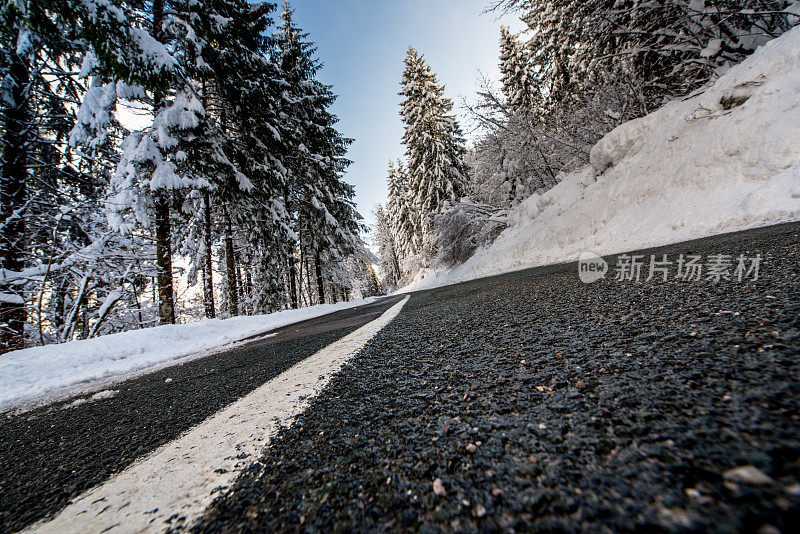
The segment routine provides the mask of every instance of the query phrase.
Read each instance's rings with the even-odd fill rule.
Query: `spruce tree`
[[[344,137],[336,128],[337,118],[329,111],[336,98],[331,88],[315,79],[321,64],[315,57],[316,48],[308,39],[308,35],[294,24],[292,7],[287,2],[284,6],[275,57],[288,82],[288,89],[282,93],[281,106],[291,128],[284,134],[297,148],[290,151],[285,161],[287,172],[287,186],[284,196],[289,202],[290,224],[299,241],[301,255],[314,256],[317,273],[317,290],[319,302],[324,302],[323,264],[331,262],[339,263],[360,246],[359,232],[363,229],[353,202],[354,188],[343,181],[342,176],[350,163],[345,156],[351,140]],[[295,243],[291,243],[289,252],[289,282],[290,288],[295,275]]]
[[[402,276],[398,251],[396,241],[394,235],[393,226],[382,205],[378,204],[375,212],[376,220],[376,242],[381,269],[385,275],[384,282],[391,287],[397,287],[398,283]]]
[[[621,2],[609,0],[498,0],[495,4],[521,10],[522,19],[530,29],[530,72],[535,74],[537,84],[542,90],[544,109],[551,111],[558,106],[568,107],[583,98],[591,97],[596,88],[615,80],[631,85],[631,90],[639,92],[644,104],[651,108],[662,104],[665,99],[681,96],[703,85],[756,50],[760,46],[799,22],[800,18],[784,10],[793,3],[789,0],[665,0],[658,1],[636,0]]]
[[[157,314],[165,324],[174,320],[172,255],[192,260],[186,278],[193,285],[202,270],[206,316],[216,316],[212,250],[224,252],[221,297],[231,313],[266,313],[284,305],[296,263],[287,261],[299,252],[308,276],[315,270],[320,301],[327,285],[340,299],[366,271],[353,187],[343,181],[348,141],[338,131],[330,107],[336,98],[331,89],[315,79],[319,66],[311,41],[294,25],[288,8],[281,29],[273,29],[274,4],[234,0],[130,2],[126,0],[12,0],[0,7],[0,58],[3,138],[0,194],[2,205],[0,302],[4,350],[21,346],[23,335],[40,343],[65,341],[154,324]],[[126,131],[118,115],[118,103],[152,110],[152,123],[134,132]],[[288,292],[288,300],[306,300],[313,284],[310,279],[304,292],[298,275],[295,289]]]
[[[464,149],[461,131],[452,113],[452,102],[444,96],[444,87],[438,84],[436,77],[417,51],[410,47],[405,62],[405,67],[400,94],[403,98],[401,114],[405,126],[403,141],[406,147],[408,163],[408,186],[411,206],[414,212],[416,232],[424,247],[430,243],[432,218],[464,195],[467,181],[467,171],[463,161]]]
[[[166,19],[151,29],[159,38],[148,42],[155,51],[167,50],[163,43],[168,43],[172,61],[160,60],[173,67],[155,81],[140,74],[135,62],[123,66],[142,83],[148,83],[155,116],[152,128],[134,133],[125,141],[120,165],[112,180],[112,222],[124,232],[155,219],[162,322],[171,322],[174,306],[170,301],[172,290],[170,261],[173,241],[209,273],[210,267],[208,235],[212,209],[220,213],[222,232],[230,244],[240,240],[256,244],[259,251],[266,243],[271,250],[288,234],[283,203],[276,194],[284,183],[283,164],[273,156],[287,152],[281,137],[277,101],[283,82],[269,57],[274,42],[263,33],[270,27],[271,3],[252,6],[242,0],[218,0],[202,3],[168,2]],[[226,255],[229,312],[237,315],[241,288],[233,245],[224,248]],[[239,229],[238,221],[260,220],[259,232]],[[165,5],[155,2],[149,14],[155,22]],[[276,288],[274,269],[267,287]],[[132,51],[121,57],[137,57]]]
[[[398,259],[401,264],[406,259],[419,253],[419,229],[415,223],[419,220],[414,214],[411,204],[410,192],[408,185],[408,176],[402,161],[398,160],[396,165],[390,161],[388,175],[388,199],[386,216],[392,229]]]
[[[4,106],[2,110],[3,127],[2,170],[0,177],[0,217],[3,222],[3,229],[0,235],[0,259],[3,271],[3,280],[0,289],[0,327],[2,331],[0,352],[23,347],[25,317],[25,298],[15,286],[25,266],[26,239],[23,215],[28,198],[27,191],[29,160],[30,132],[31,61],[32,49],[31,37],[22,20],[28,14],[13,3],[3,5],[3,38],[2,71],[3,77],[2,98]]]
[[[104,5],[108,16],[102,20],[102,29],[108,31],[112,41],[117,38],[118,50],[109,50],[107,44],[93,34],[91,56],[96,59],[92,74],[110,81],[125,94],[110,94],[111,99],[135,96],[153,107],[153,123],[147,130],[129,134],[120,147],[123,151],[116,172],[111,176],[109,206],[112,211],[111,223],[124,232],[128,232],[138,225],[151,226],[155,237],[159,316],[162,324],[175,323],[175,306],[173,298],[172,247],[172,222],[171,204],[175,201],[174,192],[193,189],[205,183],[205,179],[192,174],[188,168],[189,154],[196,145],[192,140],[204,138],[201,134],[204,110],[179,59],[192,56],[180,55],[184,48],[181,34],[174,31],[174,19],[180,18],[183,6],[165,5],[165,0],[155,0],[147,13],[123,2]],[[73,15],[82,21],[98,19],[97,12],[78,2]],[[91,135],[84,133],[72,139],[85,142]],[[129,13],[125,20],[119,21],[119,15]],[[127,83],[135,83],[134,88],[128,89]],[[95,115],[91,109],[83,115]],[[81,121],[80,127],[87,128],[87,124]],[[124,22],[122,30],[115,26]],[[92,133],[102,135],[102,130]]]
[[[86,89],[73,72],[79,70],[85,40],[64,21],[62,4],[52,11],[45,3],[17,0],[5,2],[0,7],[0,122],[2,129],[0,176],[0,247],[0,352],[22,347],[25,336],[25,323],[33,319],[28,309],[38,300],[37,318],[40,326],[38,338],[42,339],[43,290],[42,275],[48,282],[57,277],[64,282],[64,274],[52,272],[53,257],[63,258],[65,246],[86,245],[87,228],[93,221],[74,216],[73,208],[97,201],[98,184],[95,174],[84,173],[67,143],[80,96]],[[70,233],[75,239],[71,243],[64,233]]]
[[[196,25],[193,42],[202,60],[196,63],[206,66],[197,73],[208,87],[207,116],[213,119],[207,137],[215,139],[211,161],[199,154],[197,160],[207,162],[201,172],[209,178],[210,186],[204,194],[203,204],[208,200],[212,210],[200,210],[219,219],[218,231],[224,244],[223,297],[230,315],[271,311],[283,301],[279,296],[283,266],[275,259],[290,236],[283,193],[287,179],[283,155],[291,151],[288,133],[292,129],[281,116],[280,97],[288,82],[270,56],[274,52],[275,38],[271,35],[274,4],[264,3],[252,6],[242,0],[215,0],[193,4]],[[208,271],[210,258],[198,254],[198,259],[205,259]]]
[[[500,69],[502,76],[502,89],[508,104],[512,110],[526,112],[532,110],[540,98],[536,89],[534,73],[530,70],[531,62],[524,45],[518,42],[516,36],[512,35],[507,27],[502,27],[500,43]]]

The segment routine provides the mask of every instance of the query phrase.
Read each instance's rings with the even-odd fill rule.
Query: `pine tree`
[[[147,13],[138,12],[120,1],[117,6],[103,5],[110,15],[104,19],[103,29],[118,37],[120,50],[109,50],[106,43],[95,37],[92,43],[91,57],[96,58],[93,75],[110,81],[142,84],[140,88],[127,89],[127,83],[115,83],[125,94],[109,94],[111,100],[121,97],[136,96],[148,102],[153,107],[153,125],[145,131],[131,133],[122,144],[123,153],[109,186],[112,193],[109,205],[112,211],[112,224],[125,233],[139,224],[153,227],[156,244],[156,262],[160,320],[164,324],[175,323],[175,306],[173,298],[172,247],[172,217],[170,205],[174,202],[173,192],[205,186],[207,180],[192,174],[189,163],[190,152],[197,147],[196,139],[204,139],[202,120],[205,113],[179,59],[183,50],[181,35],[173,32],[171,22],[181,14],[180,6],[167,5],[169,16],[165,14],[165,0],[155,0]],[[78,2],[75,14],[82,20],[97,20],[97,11]],[[91,136],[85,132],[72,136],[75,142],[85,141]],[[120,15],[130,11],[123,29],[118,28]],[[146,97],[144,89],[150,89],[152,98]],[[102,129],[91,133],[102,135]],[[149,21],[143,25],[133,21]],[[174,52],[167,51],[167,43]]]
[[[253,292],[244,296],[251,313],[262,313],[275,310],[285,303],[284,277],[287,266],[287,251],[297,239],[292,225],[286,190],[291,178],[289,159],[297,150],[294,119],[283,101],[293,85],[275,58],[278,38],[269,34],[275,4],[258,4],[234,21],[226,37],[238,51],[224,56],[225,64],[220,82],[223,118],[226,124],[227,142],[233,154],[231,158],[253,185],[245,190],[231,178],[220,190],[220,201],[227,204],[225,217],[232,220],[232,244],[240,243],[247,250],[251,263],[246,270],[252,284],[237,285],[235,279],[239,270],[235,266],[234,247],[225,247],[226,253],[232,256],[227,263],[233,267],[226,276],[232,296],[234,287],[254,288]]]
[[[287,241],[286,254],[289,301],[292,308],[299,307],[296,260],[296,249],[300,235],[304,233],[300,228],[302,224],[302,206],[304,193],[313,183],[309,167],[308,148],[304,143],[307,139],[309,124],[312,120],[312,95],[305,84],[313,79],[318,67],[313,58],[314,48],[312,44],[306,41],[307,35],[295,26],[293,19],[294,11],[286,1],[281,15],[282,23],[278,30],[275,58],[288,82],[289,90],[284,92],[281,107],[284,114],[292,119],[294,126],[288,129],[286,135],[291,136],[291,145],[303,148],[295,154],[286,154],[287,177],[283,195],[286,208],[290,218],[287,222],[293,230],[297,238]]]
[[[507,27],[501,27],[500,56],[500,69],[502,76],[502,90],[511,109],[515,111],[531,111],[541,98],[537,93],[534,73],[530,71],[531,61],[524,45],[518,42],[516,36],[512,35]]]
[[[318,299],[324,299],[325,285],[343,299],[365,274],[360,218],[353,203],[354,189],[343,181],[348,141],[338,131],[330,107],[336,98],[331,89],[315,79],[319,64],[307,36],[295,27],[287,4],[283,27],[276,32],[271,19],[275,4],[234,0],[130,2],[126,0],[12,0],[0,7],[0,63],[3,129],[0,240],[0,312],[3,324],[3,350],[21,346],[24,336],[40,343],[67,341],[127,329],[153,325],[156,315],[167,324],[181,311],[173,300],[172,254],[192,260],[186,278],[193,285],[202,270],[206,316],[216,316],[213,251],[224,253],[221,297],[230,314],[268,312],[311,295],[311,268],[317,271]],[[121,100],[152,109],[152,124],[139,131],[127,132],[116,115]],[[298,252],[309,280],[304,291],[300,275],[290,290]]]
[[[405,67],[400,94],[403,98],[401,115],[405,125],[403,140],[407,150],[410,202],[414,212],[417,234],[423,245],[429,244],[432,217],[446,209],[447,205],[457,200],[464,195],[467,181],[467,171],[463,161],[464,150],[461,131],[452,113],[452,102],[444,96],[444,87],[438,84],[435,76],[420,55],[410,46],[405,62]]]
[[[262,34],[270,25],[271,4],[250,5],[240,0],[218,0],[202,3],[168,2],[167,19],[153,26],[153,31],[173,50],[172,70],[154,82],[143,75],[136,80],[151,83],[155,113],[154,126],[143,132],[132,133],[123,145],[123,156],[112,182],[112,207],[117,214],[111,222],[125,232],[137,225],[147,226],[155,218],[162,323],[174,318],[170,261],[173,241],[209,273],[210,269],[208,238],[200,239],[212,226],[204,219],[213,215],[208,207],[216,206],[222,217],[222,228],[231,243],[241,240],[257,243],[259,251],[268,243],[271,250],[286,234],[285,209],[275,193],[283,189],[282,163],[271,155],[286,152],[281,137],[276,99],[283,81],[269,57],[273,41]],[[234,256],[234,246],[226,247],[229,290],[239,273]],[[246,231],[241,237],[234,236],[238,220],[259,219],[261,232]],[[231,314],[238,314],[239,289],[228,293]],[[161,1],[154,3],[150,15],[157,23],[164,5]],[[149,46],[158,51],[163,44],[154,39]],[[273,272],[268,286],[274,288],[278,274]],[[125,71],[139,75],[135,62]]]
[[[111,235],[104,227],[103,192],[117,157],[115,147],[121,130],[110,114],[119,91],[129,97],[131,88],[127,83],[114,84],[94,75],[87,88],[83,82],[102,61],[110,72],[115,69],[131,83],[137,83],[137,75],[124,67],[137,64],[143,80],[154,81],[170,68],[171,59],[165,49],[154,48],[148,31],[138,32],[132,22],[138,15],[131,4],[119,2],[71,2],[18,0],[4,3],[0,11],[2,22],[2,50],[0,68],[3,72],[3,116],[4,136],[3,209],[8,215],[0,233],[3,261],[3,293],[14,293],[0,303],[0,314],[12,308],[4,348],[20,347],[24,332],[23,323],[27,318],[27,335],[41,343],[95,335],[113,329],[139,326],[147,320],[141,313],[133,324],[124,316],[126,304],[141,309],[135,298],[142,281],[137,257],[127,252],[134,245],[145,257],[151,249],[139,240]],[[77,118],[94,137],[84,151],[67,142],[73,137],[70,132]],[[85,106],[75,112],[83,94]]]
[[[412,210],[410,193],[408,185],[408,176],[402,161],[398,160],[396,164],[389,162],[388,179],[388,186],[387,219],[392,229],[398,259],[400,264],[407,258],[419,254],[421,232],[416,223],[418,219]]]
[[[212,161],[202,169],[212,185],[204,195],[209,198],[219,222],[219,233],[224,244],[223,297],[229,314],[269,312],[281,303],[278,297],[282,267],[275,258],[288,237],[286,206],[282,194],[287,180],[282,155],[288,152],[285,120],[280,117],[279,97],[287,84],[285,77],[270,58],[276,42],[270,34],[274,4],[264,3],[252,6],[242,0],[214,0],[194,4],[196,27],[192,43],[202,59],[198,64],[206,66],[197,73],[209,87],[208,115],[214,118],[207,136],[216,139]],[[205,259],[208,271],[210,259],[198,254]],[[199,153],[196,161],[205,161]]]
[[[2,169],[0,173],[0,297],[0,352],[22,346],[25,338],[24,323],[33,319],[27,309],[39,296],[38,317],[41,332],[42,318],[42,274],[47,280],[60,275],[50,272],[54,257],[63,254],[62,245],[70,246],[57,231],[75,232],[76,236],[85,236],[88,222],[68,215],[72,207],[96,200],[97,180],[77,167],[67,143],[79,96],[86,89],[72,71],[78,69],[83,45],[81,39],[63,20],[58,10],[53,12],[39,2],[19,0],[4,2],[0,9],[0,92],[2,133]],[[42,265],[42,258],[47,258],[47,266]]]
[[[385,276],[384,280],[386,284],[391,287],[397,287],[402,275],[398,250],[391,221],[380,204],[376,207],[376,242],[381,269]]]
[[[317,290],[319,301],[324,303],[324,283],[321,276],[323,264],[333,262],[339,263],[361,245],[359,234],[362,228],[353,202],[354,188],[342,180],[342,175],[350,163],[345,156],[351,140],[343,137],[336,127],[338,120],[329,110],[336,98],[330,87],[319,82],[315,77],[321,65],[315,57],[316,48],[308,39],[308,35],[294,24],[292,7],[287,2],[284,6],[275,57],[286,77],[290,88],[282,93],[282,112],[291,118],[286,136],[297,148],[290,151],[286,157],[287,185],[284,197],[288,200],[291,227],[298,238],[301,255],[311,254],[314,258],[318,276]],[[289,251],[289,285],[291,289],[295,276],[296,244],[292,242]]]
[[[634,85],[647,107],[659,106],[665,99],[683,95],[703,85],[741,60],[766,41],[779,35],[798,22],[798,17],[783,11],[793,2],[786,0],[680,0],[635,0],[624,2],[612,0],[500,0],[495,4],[521,10],[523,20],[531,30],[527,49],[531,51],[529,68],[542,91],[544,108],[551,110],[556,106],[569,106],[593,93],[596,87],[614,80]]]
[[[0,180],[0,215],[3,227],[0,239],[0,259],[3,271],[0,306],[1,351],[22,347],[26,317],[24,296],[20,294],[15,286],[25,266],[24,253],[26,248],[24,220],[22,216],[27,202],[27,179],[30,138],[28,131],[30,118],[31,70],[31,36],[20,21],[26,14],[16,5],[12,3],[3,6],[3,52],[2,63],[3,85],[2,89],[3,103],[2,117],[4,123],[2,172]]]

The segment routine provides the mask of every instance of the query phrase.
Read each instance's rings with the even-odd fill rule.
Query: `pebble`
[[[693,526],[692,518],[687,511],[679,508],[663,508],[659,511],[658,516],[661,522],[672,527],[677,527],[681,529],[687,529]]]
[[[735,483],[745,484],[757,486],[768,486],[774,483],[773,479],[752,465],[745,465],[724,472],[723,475],[724,480]]]
[[[788,494],[795,496],[800,496],[800,484],[794,483],[796,484],[791,484],[786,487],[785,489]]]
[[[445,497],[447,493],[443,484],[440,478],[436,478],[433,482],[432,487],[433,487],[433,491],[437,496],[441,497]]]

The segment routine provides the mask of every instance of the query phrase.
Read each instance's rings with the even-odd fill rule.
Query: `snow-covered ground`
[[[480,250],[464,264],[452,269],[426,270],[400,292],[433,287],[534,266],[577,260],[582,251],[611,254],[644,247],[657,246],[710,235],[800,219],[800,26],[770,42],[703,91],[685,99],[673,101],[648,116],[623,124],[604,137],[591,151],[590,166],[566,175],[553,190],[528,198],[509,216],[509,226],[492,245]]]
[[[61,344],[36,347],[10,352],[0,357],[0,411],[29,408],[68,398],[77,394],[98,391],[118,381],[207,355],[221,347],[270,330],[344,309],[372,302],[375,298],[356,301],[321,305],[263,315],[224,319],[209,319],[187,324],[161,326],[153,328],[131,331]]]

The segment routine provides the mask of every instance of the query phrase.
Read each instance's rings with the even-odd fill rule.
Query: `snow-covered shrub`
[[[484,133],[467,155],[467,162],[470,168],[470,190],[474,199],[500,209],[512,208],[534,193],[543,193],[556,185],[561,175],[588,164],[592,146],[611,130],[624,121],[640,116],[643,110],[630,96],[625,87],[625,80],[609,78],[609,84],[597,90],[593,97],[557,114],[541,115],[511,105],[489,82],[485,82],[478,104],[469,108],[472,116]]]
[[[496,210],[486,205],[460,202],[455,204],[444,212],[434,217],[434,247],[436,254],[436,263],[445,266],[451,266],[461,264],[471,257],[479,247],[490,244],[506,226],[505,219],[506,212]]]

